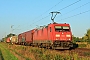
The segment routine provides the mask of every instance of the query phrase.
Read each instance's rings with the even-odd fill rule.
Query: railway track
[[[72,50],[69,52],[74,52],[78,53],[79,56],[90,56],[90,49],[84,48],[77,48]]]
[[[53,52],[54,51],[60,54],[69,54],[70,55],[77,54],[79,54],[77,55],[81,57],[82,56],[86,57],[84,56],[89,57],[90,57],[90,49],[84,48],[74,48],[76,49],[72,49],[68,50],[69,49],[65,50],[58,50],[48,49]],[[49,50],[46,48],[45,48],[45,49]],[[44,48],[39,48],[42,49]]]
[[[76,54],[81,57],[90,57],[90,49],[84,48],[75,48],[77,49],[65,50],[55,50],[59,53],[62,54],[66,54],[71,55]]]
[[[78,48],[67,50],[69,49],[65,50],[56,50],[44,48],[51,51],[54,51],[58,53],[67,54],[71,55],[75,53],[79,55],[80,56],[89,56],[90,58],[90,49],[84,48]],[[21,46],[19,45],[18,45],[16,46]],[[44,49],[42,48],[41,48],[39,49]],[[26,47],[27,47],[27,46],[26,45]],[[28,47],[29,47],[29,46],[28,45]],[[31,46],[30,45],[30,47],[31,47]]]

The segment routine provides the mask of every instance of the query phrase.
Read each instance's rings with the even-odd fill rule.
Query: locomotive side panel
[[[43,28],[39,30],[36,30],[33,35],[33,41],[34,45],[41,46],[42,47],[46,47],[50,45],[50,41],[48,39],[48,26],[47,28]]]
[[[33,37],[33,42],[36,43],[45,43],[48,39],[47,31],[48,33],[47,28],[42,28],[44,29],[37,30],[34,32]]]
[[[43,28],[42,31],[42,35],[43,39],[41,40],[48,40],[48,28]]]

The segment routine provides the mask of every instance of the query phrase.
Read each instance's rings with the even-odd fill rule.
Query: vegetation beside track
[[[54,50],[41,48],[28,46],[18,45],[13,45],[5,43],[0,43],[0,47],[2,54],[0,52],[0,56],[1,55],[4,57],[2,58],[6,58],[5,55],[4,50],[9,53],[6,54],[6,56],[11,56],[9,57],[14,56],[12,59],[13,60],[17,60],[18,57],[18,60],[90,60],[90,51],[86,49],[85,51],[83,48],[83,50],[79,48],[80,49],[68,50],[63,50],[65,51],[58,50]],[[4,59],[4,60],[8,60],[9,59]],[[16,55],[17,58],[15,58]],[[11,60],[10,58],[9,60]]]
[[[0,60],[4,60],[3,56],[2,55],[1,48],[0,50]]]
[[[0,51],[1,59],[4,60],[18,60],[8,49],[6,45],[5,47],[5,45],[0,43]]]

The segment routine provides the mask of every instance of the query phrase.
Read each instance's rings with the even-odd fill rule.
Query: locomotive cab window
[[[66,31],[70,31],[69,26],[63,26],[63,30]]]
[[[60,32],[61,29],[62,31],[62,27],[60,26],[55,26],[55,30],[56,32]]]
[[[69,26],[55,26],[55,30],[56,32],[65,31],[70,31]]]

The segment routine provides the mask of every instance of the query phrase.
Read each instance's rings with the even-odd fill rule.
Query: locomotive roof
[[[58,23],[54,22],[54,23],[47,24],[50,25],[58,24],[65,25],[70,25],[67,23]]]
[[[55,23],[51,23],[46,26],[47,25],[41,26],[40,25],[37,29],[36,27],[37,30],[44,28],[46,28],[50,25],[56,25],[54,24],[58,25],[56,24],[65,25],[70,25],[67,23],[59,23],[53,22]]]

